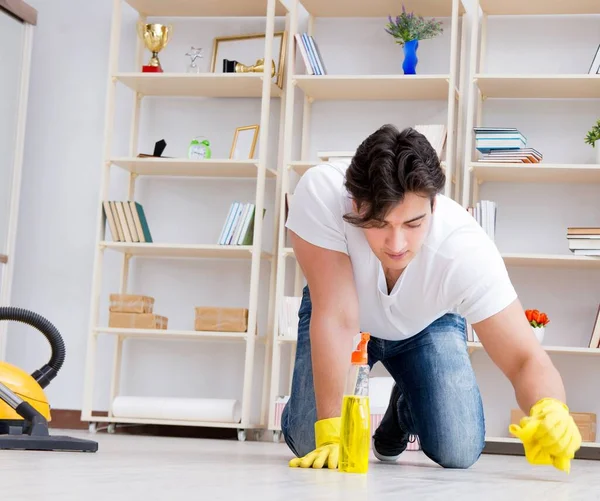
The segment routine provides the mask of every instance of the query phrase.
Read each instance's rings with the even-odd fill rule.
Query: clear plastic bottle
[[[339,468],[341,472],[356,473],[367,473],[369,460],[370,446],[370,427],[369,384],[369,370],[367,348],[367,344],[370,338],[370,333],[361,333],[361,339],[351,358],[351,367],[346,382],[346,386],[342,405]]]

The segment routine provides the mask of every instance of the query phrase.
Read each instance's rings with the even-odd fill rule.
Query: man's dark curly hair
[[[343,216],[346,221],[356,226],[365,228],[381,226],[388,212],[396,205],[403,200],[406,193],[411,192],[427,196],[433,201],[435,195],[441,192],[445,185],[446,177],[436,152],[424,135],[409,127],[400,132],[395,126],[387,124],[383,126],[364,140],[357,150],[347,170],[345,186],[357,205],[358,214],[350,213]]]

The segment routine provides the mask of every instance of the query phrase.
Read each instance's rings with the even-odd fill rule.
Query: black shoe
[[[402,429],[398,420],[398,402],[401,396],[401,393],[397,384],[394,384],[391,395],[388,407],[380,424],[373,436],[372,444],[373,452],[376,458],[383,462],[395,462],[401,454],[406,449],[409,439],[409,434]]]

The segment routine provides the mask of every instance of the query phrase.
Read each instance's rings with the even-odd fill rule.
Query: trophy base
[[[160,66],[156,66],[144,65],[142,68],[142,72],[147,73],[162,73],[163,71],[161,67]]]

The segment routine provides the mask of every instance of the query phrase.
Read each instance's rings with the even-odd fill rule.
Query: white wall
[[[55,408],[80,408],[87,329],[103,126],[111,1],[90,2],[83,11],[75,1],[30,0],[41,13],[35,40],[22,199],[13,303],[46,314],[63,332],[69,351],[64,371],[48,390]],[[566,225],[597,224],[600,206],[593,186],[482,185],[481,196],[499,203],[497,243],[501,251],[568,253],[565,242]],[[128,348],[125,360],[132,368],[124,382],[124,393],[240,396],[243,346],[200,343],[165,344],[138,342]],[[488,35],[488,72],[549,73],[586,72],[598,42],[599,20],[579,18],[566,20],[491,18]],[[145,205],[156,240],[206,243],[215,240],[232,197],[253,197],[253,182],[187,181],[141,180],[138,198]],[[245,304],[248,289],[235,281],[236,274],[249,271],[249,265],[198,261],[162,263],[141,260],[134,269],[132,289],[157,296],[157,310],[170,317],[174,329],[191,326],[193,306],[210,300],[218,304]],[[519,127],[549,162],[593,162],[593,153],[581,139],[600,112],[599,101],[489,101],[485,103],[484,124]],[[598,272],[531,269],[510,269],[524,306],[546,310],[552,319],[547,331],[548,344],[585,345],[599,300]],[[142,116],[140,152],[149,150],[155,141],[165,136],[169,144],[165,154],[181,155],[191,135],[204,134],[212,138],[216,156],[223,153],[230,140],[231,130],[248,116],[259,118],[256,101],[148,100]],[[417,123],[445,122],[445,102],[370,103],[316,103],[313,108],[310,157],[320,150],[351,149],[377,127],[389,121],[401,127]],[[318,20],[315,33],[330,73],[401,73],[402,53],[383,31],[384,19],[378,20]],[[488,433],[505,436],[510,408],[515,404],[510,387],[482,352],[472,357],[484,395]],[[208,57],[213,36],[261,29],[254,20],[239,26],[219,21],[194,24],[187,20],[176,25],[178,35],[160,57],[166,67],[186,63],[182,55],[192,44],[206,47]],[[594,358],[556,357],[574,409],[600,412],[598,393],[593,384],[599,370]],[[21,326],[10,326],[8,359],[32,371],[48,356],[45,341]],[[420,44],[418,73],[447,72],[448,32],[438,39]],[[125,89],[119,89],[116,154],[126,153],[131,100]],[[102,297],[118,287],[119,260],[109,255]],[[94,407],[107,408],[107,385],[102,384]],[[123,32],[123,41],[134,44],[133,16],[128,13],[129,32]],[[122,196],[116,175],[111,196]],[[101,364],[98,377],[107,376],[110,368]],[[213,208],[219,216],[210,219],[204,209]],[[130,52],[120,68],[131,68]],[[271,127],[277,127],[279,114],[275,109]],[[257,365],[257,389],[262,366],[260,356]],[[103,354],[109,353],[110,343],[102,342]],[[265,230],[269,232],[273,225],[267,216]],[[540,238],[532,234],[534,228],[542,231]]]

